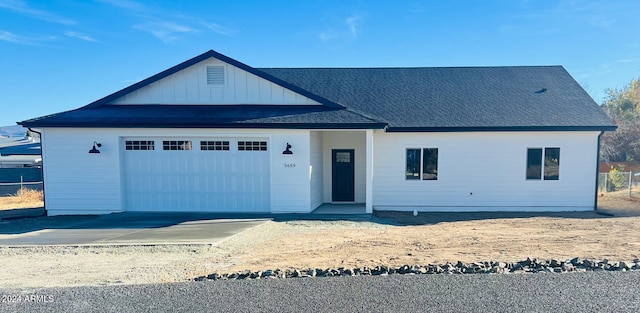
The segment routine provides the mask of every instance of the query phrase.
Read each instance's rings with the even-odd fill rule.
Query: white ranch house
[[[427,211],[585,211],[594,209],[600,134],[616,127],[562,66],[422,68],[253,68],[212,50],[78,109],[28,120],[18,124],[41,131],[46,209],[49,215],[74,214],[102,214],[127,211],[157,211],[307,213],[326,203],[361,203],[368,214],[376,210]]]

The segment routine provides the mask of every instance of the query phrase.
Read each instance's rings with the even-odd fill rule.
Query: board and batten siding
[[[324,202],[328,203],[332,203],[332,149],[354,149],[354,195],[355,203],[365,203],[366,197],[366,151],[365,146],[366,142],[365,131],[323,131],[323,169],[324,191]]]
[[[114,100],[111,104],[132,104],[136,105],[153,104],[179,105],[183,104],[194,105],[256,104],[275,105],[320,105],[315,101],[234,66],[213,58],[209,58],[153,83]],[[225,66],[225,84],[220,86],[207,84],[207,66]]]
[[[310,159],[309,130],[279,130],[259,131],[248,129],[146,129],[102,128],[42,128],[43,171],[45,182],[45,205],[49,215],[82,214],[103,214],[126,211],[123,195],[125,195],[123,156],[124,150],[122,138],[166,138],[172,140],[183,138],[219,138],[223,137],[238,138],[267,138],[269,144],[270,180],[271,191],[269,212],[311,212],[309,171]],[[100,154],[88,154],[94,141],[101,143]],[[292,146],[293,155],[282,155],[288,141]],[[156,149],[162,149],[161,143],[156,143]]]
[[[573,211],[594,210],[594,205],[598,132],[481,132],[459,133],[388,133],[376,132],[374,136],[374,161],[373,204],[375,210],[462,211]],[[560,172],[558,181],[526,179],[527,148],[539,148],[560,147]],[[438,181],[405,180],[406,152],[408,148],[438,148]]]
[[[317,131],[310,131],[310,161],[309,174],[311,193],[310,204],[311,211],[323,204],[323,155],[322,151],[323,145],[323,132]]]

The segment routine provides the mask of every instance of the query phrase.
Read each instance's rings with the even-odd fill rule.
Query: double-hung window
[[[405,176],[406,180],[437,180],[438,174],[438,148],[410,148],[406,150],[406,171]]]
[[[526,180],[559,180],[560,156],[560,148],[554,147],[548,148],[527,148],[527,157]]]

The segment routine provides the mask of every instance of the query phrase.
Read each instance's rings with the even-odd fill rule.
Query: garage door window
[[[154,150],[154,141],[144,141],[132,140],[128,140],[126,141],[125,142],[125,150]]]
[[[163,150],[191,150],[192,145],[190,141],[163,141]]]
[[[229,141],[202,141],[201,140],[200,145],[201,150],[212,151],[228,151],[229,149]]]
[[[239,141],[238,144],[238,151],[267,151],[267,142],[265,141]]]

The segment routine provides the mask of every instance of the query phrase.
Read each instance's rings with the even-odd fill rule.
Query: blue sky
[[[506,0],[502,1],[334,1],[330,0],[310,1],[197,1],[67,0],[45,1],[0,0],[0,126],[13,125],[18,121],[80,107],[206,51],[212,49],[254,67],[411,67],[436,66],[563,65],[597,102],[602,103],[605,88],[620,88],[640,75],[640,4],[637,0],[567,1]]]

